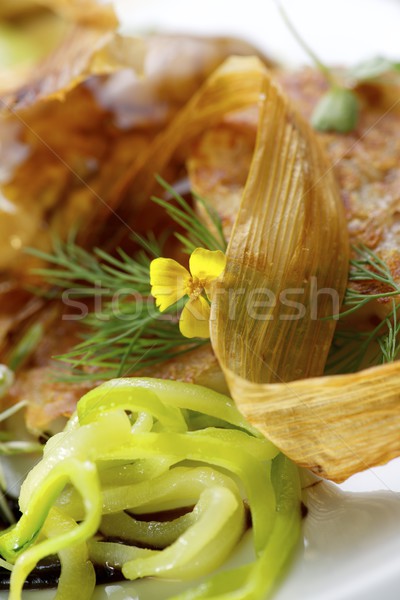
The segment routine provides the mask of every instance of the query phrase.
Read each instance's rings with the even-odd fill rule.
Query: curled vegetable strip
[[[15,565],[11,577],[10,593],[9,600],[19,600],[24,582],[28,574],[42,558],[55,553],[61,553],[64,549],[91,538],[96,532],[101,516],[101,505],[97,473],[94,465],[88,461],[82,462],[75,459],[68,459],[55,467],[30,502],[28,510],[24,513],[17,525],[0,538],[0,552],[11,561],[16,558]],[[81,493],[86,509],[86,518],[80,525],[64,531],[61,526],[58,535],[34,545],[32,543],[38,535],[45,519],[50,513],[49,507],[67,482],[69,478]]]
[[[29,474],[21,489],[20,504],[23,515],[19,522],[0,536],[0,552],[3,558],[14,564],[11,579],[10,600],[20,600],[24,580],[38,562],[47,555],[58,554],[61,562],[61,575],[56,600],[90,599],[95,582],[93,563],[108,564],[120,569],[125,577],[132,580],[148,576],[187,580],[210,573],[224,562],[242,536],[245,529],[245,499],[251,511],[256,562],[233,571],[216,575],[200,590],[192,590],[187,597],[240,598],[261,598],[274,584],[296,545],[300,532],[299,489],[297,468],[279,454],[276,447],[249,427],[228,398],[199,386],[153,379],[126,379],[113,381],[88,393],[78,404],[77,414],[72,417],[64,431],[49,440],[40,463]],[[151,514],[181,508],[185,514],[166,521]],[[118,543],[107,540],[107,536],[118,539]],[[199,421],[207,426],[196,430]]]
[[[89,560],[89,554],[87,546],[84,542],[66,547],[58,552],[62,568],[56,596],[54,600],[67,600],[72,597],[79,598],[79,600],[89,600],[92,596],[96,581],[95,573],[93,565]],[[68,532],[76,530],[79,526],[71,519],[67,518],[61,511],[53,507],[50,512],[43,528],[43,532],[48,538],[58,537],[62,531]]]
[[[252,511],[256,550],[264,545],[272,527],[272,521],[265,518],[265,513],[268,509],[272,514],[275,507],[273,492],[268,475],[268,467],[254,457],[242,447],[216,439],[211,435],[207,436],[171,434],[165,433],[156,434],[150,433],[138,436],[128,447],[118,448],[111,454],[103,456],[108,459],[121,460],[122,456],[128,456],[130,460],[150,456],[164,455],[174,457],[178,462],[188,459],[214,465],[229,470],[241,479],[245,488]],[[109,492],[110,496],[115,497],[119,491],[111,489]],[[112,506],[112,501],[108,498],[108,503]],[[125,493],[129,493],[128,489]]]
[[[275,523],[268,542],[260,554],[258,560],[250,565],[217,574],[208,581],[195,588],[176,596],[172,600],[216,599],[221,600],[244,600],[263,599],[275,586],[278,578],[289,561],[296,548],[300,532],[300,521],[298,507],[301,491],[297,469],[287,458],[280,454],[274,461],[276,480],[277,511]]]
[[[194,522],[176,541],[161,552],[157,552],[150,556],[129,561],[124,564],[122,571],[126,579],[134,579],[150,575],[157,575],[170,578],[188,579],[200,576],[211,571],[216,564],[220,563],[228,557],[235,545],[239,541],[244,529],[244,510],[242,500],[229,489],[222,487],[215,486],[203,491],[193,512]],[[215,543],[215,537],[219,535],[219,543]]]
[[[78,414],[80,422],[84,422],[87,417],[87,413],[93,410],[98,414],[109,411],[109,404],[122,396],[127,396],[131,394],[144,394],[146,390],[154,393],[166,406],[195,411],[211,417],[218,418],[234,426],[245,430],[254,435],[261,437],[257,430],[251,427],[237,410],[233,401],[229,398],[210,389],[194,384],[185,386],[185,393],[182,393],[182,382],[151,378],[120,378],[106,382],[83,396],[78,405]]]

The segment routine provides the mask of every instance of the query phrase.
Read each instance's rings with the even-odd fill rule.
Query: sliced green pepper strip
[[[224,395],[202,386],[169,380],[150,378],[137,378],[123,378],[111,380],[101,385],[84,396],[80,401],[78,406],[83,403],[81,411],[85,411],[85,404],[90,401],[94,405],[103,395],[105,400],[112,401],[112,398],[118,398],[123,395],[138,391],[148,390],[156,394],[162,402],[169,406],[184,409],[188,409],[223,420],[250,433],[257,437],[264,437],[247,422],[240,413],[231,399]]]
[[[19,501],[21,511],[25,513],[35,492],[42,489],[43,485],[55,466],[71,457],[79,459],[83,461],[88,460],[95,461],[101,450],[113,449],[126,442],[132,438],[131,425],[127,416],[123,411],[116,411],[112,414],[100,416],[96,423],[89,424],[77,429],[68,430],[52,437],[46,444],[43,458],[29,473],[22,486]]]
[[[177,431],[183,432],[187,430],[187,425],[180,410],[174,406],[169,406],[161,401],[156,393],[148,389],[130,387],[123,390],[114,382],[120,380],[113,380],[93,390],[84,395],[79,402],[77,409],[79,421],[81,425],[92,422],[98,419],[100,415],[114,411],[118,409],[128,410],[134,412],[147,412],[157,419],[162,425],[166,429],[172,432]]]
[[[279,452],[277,448],[270,443],[266,438],[256,438],[240,430],[227,429],[223,429],[212,427],[194,431],[189,434],[192,437],[206,437],[211,436],[216,441],[220,440],[222,442],[230,444],[234,446],[239,446],[254,457],[261,461],[267,461],[271,460],[277,456]]]
[[[187,468],[183,467],[178,467],[152,483],[150,487],[151,498],[146,498],[150,503],[142,510],[154,512],[165,507],[170,498],[174,501],[179,500],[185,509],[198,501],[195,495],[199,496],[207,489],[214,486],[223,487],[230,490],[239,498],[239,490],[233,480],[225,475],[208,467]],[[137,520],[131,515],[122,510],[117,513],[107,514],[103,516],[100,528],[103,535],[117,538],[132,543],[138,543],[160,549],[172,543],[192,525],[197,521],[200,511],[197,509],[172,520],[164,521],[149,521]],[[129,494],[130,509],[137,508],[136,512],[140,512],[137,502],[138,498],[144,499],[143,494],[143,485],[140,489],[136,487],[136,499]],[[123,503],[126,505],[126,495]]]
[[[88,461],[83,462],[70,457],[56,466],[32,498],[28,509],[14,528],[8,531],[0,537],[0,551],[3,556],[10,557],[13,561],[16,557],[15,565],[11,575],[9,600],[20,600],[23,584],[28,574],[43,557],[53,554],[57,554],[60,550],[85,541],[96,533],[101,519],[101,499],[99,483],[95,465]],[[50,510],[49,507],[69,479],[78,489],[84,501],[86,516],[85,520],[74,529],[66,531],[57,537],[45,540],[30,546],[41,529]]]
[[[233,490],[237,489],[236,483],[228,476],[215,470],[208,466],[200,466],[196,467],[176,467],[150,481],[143,481],[136,484],[117,487],[113,486],[102,490],[103,506],[103,514],[117,513],[124,510],[131,510],[138,514],[161,511],[194,505],[202,491],[206,488],[217,485],[225,486]],[[67,503],[63,503],[63,510],[73,518],[78,521],[82,519],[84,515],[80,500],[74,490]]]
[[[151,556],[156,551],[147,549],[139,548],[135,546],[129,546],[114,542],[106,542],[94,540],[90,540],[88,543],[88,548],[90,559],[96,564],[103,565],[107,564],[116,568],[122,568],[122,564],[140,557]]]
[[[214,486],[203,491],[193,511],[196,521],[169,546],[163,550],[148,557],[138,558],[123,564],[122,572],[127,579],[136,579],[150,575],[178,579],[188,579],[200,576],[219,566],[226,560],[243,533],[245,524],[243,503],[240,497],[227,488],[218,486]],[[218,544],[214,539],[219,535]]]
[[[242,445],[241,447],[225,442],[211,434],[207,435],[196,435],[196,432],[189,432],[185,434],[155,433],[137,434],[129,443],[102,456],[103,459],[110,460],[147,458],[157,456],[175,457],[177,461],[188,459],[222,467],[234,473],[240,478],[244,485],[251,509],[254,530],[256,551],[259,552],[264,546],[272,528],[272,520],[265,519],[265,513],[274,514],[275,500],[270,480],[268,466],[255,458]],[[112,504],[109,498],[107,504]],[[112,489],[107,492],[112,494]]]
[[[258,558],[253,564],[243,566],[237,569],[225,571],[216,575],[198,586],[173,597],[169,600],[195,600],[199,599],[216,600],[249,600],[269,598],[283,574],[293,556],[300,539],[301,531],[301,523],[300,502],[301,492],[300,481],[297,467],[283,455],[279,455],[274,461],[273,470],[273,477],[277,502],[275,523],[270,537]]]
[[[54,600],[68,600],[80,598],[78,600],[91,600],[96,583],[96,575],[93,565],[89,560],[87,544],[84,542],[66,547],[58,551],[61,564],[61,572],[56,595]],[[69,518],[56,508],[53,507],[50,512],[43,528],[43,533],[50,538],[58,538],[61,534],[76,530],[79,527],[75,521]]]
[[[154,424],[154,420],[152,415],[147,412],[139,412],[131,430],[133,434],[141,432],[148,432],[152,430]]]
[[[166,472],[177,460],[163,457],[149,459],[137,460],[132,463],[126,461],[106,461],[98,463],[100,481],[104,487],[130,485],[143,481],[152,479]]]
[[[166,547],[171,544],[195,522],[195,514],[191,511],[181,516],[171,520],[163,521],[150,520],[148,521],[138,520],[124,511],[120,512],[104,515],[101,522],[100,529],[101,533],[107,537],[112,537],[127,542],[131,544],[135,543],[159,550]]]

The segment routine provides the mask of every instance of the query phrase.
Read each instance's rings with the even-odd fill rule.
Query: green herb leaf
[[[50,267],[35,269],[35,273],[41,276],[51,285],[57,287],[56,294],[61,296],[63,290],[73,290],[74,297],[101,297],[102,303],[101,309],[88,314],[83,321],[86,327],[83,340],[69,352],[56,358],[72,367],[72,374],[59,371],[57,379],[70,382],[75,381],[116,377],[164,362],[205,344],[207,340],[198,339],[188,340],[179,331],[178,317],[183,305],[178,303],[162,314],[156,308],[151,293],[149,270],[151,260],[161,256],[163,240],[157,239],[151,234],[144,238],[136,234],[134,238],[142,248],[131,257],[122,249],[116,249],[116,257],[98,248],[91,253],[76,245],[76,232],[72,232],[67,241],[54,240],[52,254],[29,248],[29,253],[49,263]],[[154,202],[163,208],[172,220],[180,226],[181,232],[175,234],[185,252],[190,253],[198,246],[212,250],[226,250],[226,245],[221,222],[216,212],[201,198],[195,198],[205,211],[213,230],[202,222],[191,205],[161,178],[157,178],[169,199],[152,198]]]
[[[339,87],[334,87],[327,92],[321,99],[316,106],[312,115],[311,122],[314,128],[320,131],[335,131],[341,133],[347,133],[353,130],[357,125],[359,114],[359,104],[355,93],[351,90]]]
[[[9,389],[12,385],[14,381],[14,375],[13,371],[3,364],[0,364],[0,399],[5,396]],[[1,420],[1,413],[0,415],[0,422]]]
[[[44,334],[43,325],[37,322],[29,327],[15,347],[14,347],[8,360],[8,365],[12,371],[15,371],[21,367],[29,358],[41,340]]]
[[[388,265],[373,251],[365,246],[353,247],[357,257],[350,262],[349,283],[344,302],[346,309],[338,316],[342,319],[359,311],[366,305],[373,301],[391,298],[392,302],[392,309],[385,318],[378,322],[373,328],[368,330],[343,328],[339,325],[334,338],[327,366],[327,373],[351,373],[370,366],[395,361],[400,351],[400,324],[397,318],[397,313],[400,307],[400,303],[397,299],[400,295],[400,286],[395,280]],[[361,284],[367,284],[365,289],[369,289],[374,281],[377,289],[376,293],[368,293],[363,291]]]
[[[157,176],[157,180],[169,194],[171,198],[176,201],[177,206],[168,201],[156,197],[152,197],[152,201],[164,208],[167,214],[179,225],[186,231],[187,235],[174,233],[178,240],[182,243],[183,249],[186,253],[190,254],[198,247],[202,247],[211,250],[222,250],[224,253],[227,247],[227,243],[223,233],[221,220],[215,210],[203,199],[196,195],[194,196],[197,203],[203,207],[215,230],[211,231],[199,218],[197,214],[186,200],[180,195],[161,177]]]
[[[360,63],[356,65],[348,71],[348,75],[352,78],[360,82],[372,80],[378,78],[386,73],[397,69],[398,65],[392,61],[382,56],[376,56]]]

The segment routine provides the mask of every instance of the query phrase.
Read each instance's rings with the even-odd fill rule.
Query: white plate
[[[340,487],[323,483],[307,490],[309,514],[304,524],[305,547],[298,555],[290,572],[274,596],[275,600],[398,600],[400,595],[400,460],[355,476]],[[151,30],[205,34],[227,34],[243,37],[274,58],[291,65],[299,65],[310,61],[284,26],[273,0],[200,0],[116,0],[124,32]],[[308,42],[327,63],[349,64],[378,55],[400,60],[400,1],[394,0],[286,0],[284,4],[296,25]],[[149,581],[115,584],[96,589],[95,600],[161,600],[185,588],[184,584]],[[230,563],[237,563],[249,557],[251,549],[248,538],[241,545]],[[53,597],[53,592],[25,592],[26,600],[46,600]],[[0,598],[5,600],[7,595],[3,593]]]

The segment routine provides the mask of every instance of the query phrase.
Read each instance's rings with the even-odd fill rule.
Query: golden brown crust
[[[395,279],[400,282],[400,138],[398,134],[400,130],[400,87],[365,85],[358,89],[361,111],[360,120],[356,130],[348,134],[322,133],[318,134],[331,159],[334,172],[339,184],[346,211],[351,244],[357,245],[364,244],[375,251],[381,258],[387,262]],[[299,73],[280,73],[278,77],[281,84],[295,103],[298,110],[309,117],[316,103],[327,87],[321,74],[309,68]],[[370,294],[379,291],[379,284],[375,282],[369,287]],[[381,315],[382,304],[375,304],[375,310]]]

